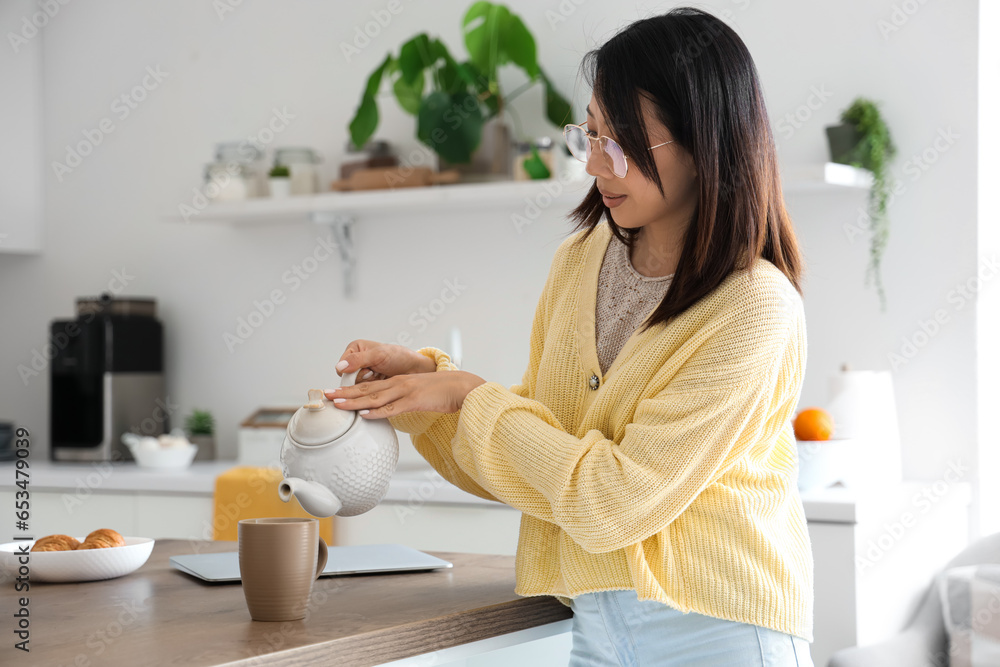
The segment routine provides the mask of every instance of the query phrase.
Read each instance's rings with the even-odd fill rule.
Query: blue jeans
[[[568,667],[814,667],[806,639],[759,626],[731,621],[691,612],[685,614],[657,601],[649,600],[639,601],[635,590],[615,590],[584,594],[573,598],[572,649]]]

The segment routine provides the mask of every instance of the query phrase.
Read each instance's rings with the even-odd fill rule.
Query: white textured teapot
[[[385,495],[398,460],[398,442],[395,430],[386,419],[366,420],[355,411],[338,408],[326,398],[322,390],[312,389],[308,391],[309,403],[298,409],[289,422],[280,453],[280,461],[284,478],[279,487],[279,495],[285,503],[294,495],[307,512],[318,517],[359,515],[375,507]],[[357,375],[357,371],[343,375],[341,386],[353,386]]]

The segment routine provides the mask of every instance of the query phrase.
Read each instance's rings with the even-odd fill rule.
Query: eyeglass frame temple
[[[564,127],[563,132],[564,138],[569,127],[579,127],[583,130],[582,126],[588,123],[588,121],[584,121],[579,124],[568,124]],[[610,141],[614,141],[613,139],[605,135],[601,135],[598,137],[590,137],[587,133],[585,135],[589,141],[598,141],[602,138],[606,138]],[[646,148],[647,151],[676,141],[675,139]],[[628,164],[628,158],[623,149],[622,150],[622,156],[626,163],[626,168],[625,173],[627,176]],[[601,149],[604,153],[604,148],[602,145]],[[623,178],[626,176],[624,175],[619,178]]]

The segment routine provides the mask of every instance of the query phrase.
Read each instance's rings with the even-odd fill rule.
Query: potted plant
[[[416,117],[418,139],[437,153],[441,162],[467,173],[501,174],[509,179],[511,164],[511,132],[503,120],[503,114],[508,104],[522,92],[539,81],[545,88],[545,115],[558,128],[571,121],[571,108],[538,64],[534,37],[519,17],[503,5],[480,1],[472,4],[463,18],[463,36],[469,59],[459,63],[440,39],[421,33],[402,44],[397,55],[389,54],[368,78],[360,103],[348,127],[354,147],[361,147],[377,129],[379,118],[376,97],[383,77],[389,78],[396,100],[405,111]],[[528,76],[528,82],[506,95],[499,87],[498,70],[506,64],[516,65]]]
[[[214,417],[209,411],[194,409],[187,417],[185,421],[185,430],[189,441],[198,446],[198,451],[194,460],[211,460],[215,458]]]
[[[888,239],[889,227],[887,208],[891,186],[889,180],[888,165],[896,153],[896,148],[876,102],[859,96],[840,115],[841,125],[826,127],[832,161],[867,169],[873,173],[873,186],[869,193],[868,212],[871,228],[870,262],[866,275],[865,286],[869,285],[874,277],[883,313],[886,305],[880,270],[882,256]]]
[[[552,141],[547,136],[536,141],[520,142],[516,144],[516,153],[514,169],[514,179],[547,179],[551,177],[552,172],[538,148],[543,147],[551,161],[553,152]]]
[[[277,164],[268,172],[268,177],[271,197],[276,198],[287,198],[290,193],[290,171],[288,167],[284,165]]]

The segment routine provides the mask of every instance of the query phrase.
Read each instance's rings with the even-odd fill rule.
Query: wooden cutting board
[[[331,182],[331,190],[341,191],[360,190],[386,189],[402,187],[420,187],[438,184],[455,183],[459,181],[460,173],[456,170],[449,170],[441,172],[435,172],[427,167],[405,167],[393,166],[358,169],[352,173],[349,178]]]

